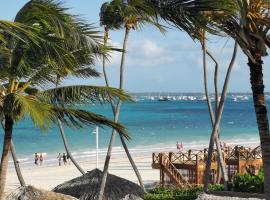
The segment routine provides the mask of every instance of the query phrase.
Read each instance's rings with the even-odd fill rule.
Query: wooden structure
[[[203,183],[203,179],[206,163],[208,153],[207,148],[203,150],[189,150],[186,152],[171,152],[167,153],[163,152],[159,153],[153,153],[152,158],[152,169],[160,169],[160,184],[163,186],[168,184],[172,184],[178,187],[190,187],[194,185],[199,185]],[[236,146],[232,149],[229,148],[223,149],[223,156],[229,176],[229,180],[232,180],[233,176],[237,173],[243,173],[247,171],[251,172],[256,174],[262,166],[262,160],[261,151],[260,147],[253,149],[240,146]],[[212,158],[211,171],[211,183],[216,183],[219,178],[219,172],[218,174],[219,169],[217,151],[214,151]],[[222,176],[220,178],[222,181]]]

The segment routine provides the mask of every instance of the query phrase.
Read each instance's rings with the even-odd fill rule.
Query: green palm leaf
[[[52,110],[54,118],[54,120],[59,119],[65,124],[69,126],[74,126],[80,128],[84,126],[82,125],[97,125],[101,127],[106,126],[108,126],[115,129],[118,133],[122,135],[128,139],[130,139],[130,138],[127,131],[124,126],[123,126],[108,119],[101,115],[100,115],[90,112],[82,110],[74,109],[59,107],[53,107]]]
[[[46,100],[56,104],[61,104],[66,103],[70,104],[79,103],[93,103],[98,102],[100,103],[105,102],[109,102],[111,98],[115,98],[120,99],[124,101],[130,101],[132,100],[131,96],[127,95],[123,90],[107,87],[93,86],[81,85],[77,85],[75,86],[68,86],[55,88],[43,91],[38,94],[39,98],[46,99]]]

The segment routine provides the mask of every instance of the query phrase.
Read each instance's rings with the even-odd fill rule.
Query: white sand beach
[[[27,185],[32,185],[36,187],[48,190],[52,189],[59,184],[74,178],[81,175],[79,171],[75,167],[72,163],[66,165],[58,166],[57,160],[55,160],[55,165],[34,166],[22,167],[22,173]],[[122,158],[112,158],[109,173],[125,178],[136,183],[138,183],[136,176],[126,156]],[[151,167],[152,158],[149,154],[149,156],[139,157],[140,156],[133,157],[141,173],[141,175],[145,183],[155,182],[159,181],[159,170],[153,170]],[[20,186],[16,173],[12,165],[10,165],[7,178],[6,193],[8,193],[16,188]],[[85,171],[90,171],[96,167],[95,161],[80,161],[79,163]],[[99,163],[99,169],[103,169],[103,163]],[[103,159],[99,161],[105,161]]]

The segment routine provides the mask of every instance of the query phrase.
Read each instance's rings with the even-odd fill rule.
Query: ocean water
[[[201,94],[165,94],[170,101],[159,101],[160,94],[135,94],[136,102],[128,103],[123,104],[120,115],[120,122],[126,125],[130,134],[131,140],[127,143],[132,153],[145,153],[151,154],[152,151],[158,151],[161,149],[173,150],[177,141],[182,142],[185,148],[191,148],[200,149],[206,147],[211,133],[211,125],[205,97]],[[230,94],[227,99],[222,119],[221,128],[221,138],[228,143],[237,144],[243,144],[249,146],[253,146],[259,144],[259,138],[251,95],[245,94]],[[33,154],[36,152],[41,152],[45,154],[45,159],[53,161],[59,152],[65,152],[58,128],[55,125],[46,131],[41,131],[31,123],[31,119],[25,119],[14,126],[13,139],[17,152],[22,164],[33,163]],[[74,155],[78,159],[94,159],[95,153],[95,135],[93,132],[96,127],[87,127],[80,129],[72,129],[65,126],[65,132],[71,149]],[[99,129],[99,138],[100,154],[104,156],[110,137],[111,129],[104,127]],[[109,104],[91,106],[87,105],[81,106],[84,109],[99,113],[108,117],[112,118],[111,108]],[[114,155],[122,155],[123,151],[118,136],[114,148]],[[0,136],[0,143],[2,146],[3,140],[3,132],[1,129]],[[269,102],[270,97],[266,96]]]

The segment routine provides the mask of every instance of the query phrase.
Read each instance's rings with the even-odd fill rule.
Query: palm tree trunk
[[[11,147],[12,134],[13,126],[13,119],[9,116],[5,116],[5,128],[4,141],[2,155],[1,159],[0,172],[0,200],[3,200],[6,181],[7,172],[8,168],[9,152],[9,151]]]
[[[208,109],[210,116],[211,122],[213,127],[215,122],[215,118],[211,103],[210,98],[208,87],[208,77],[207,68],[206,57],[207,51],[206,49],[205,38],[203,38],[203,55],[204,81],[205,93],[207,101]],[[227,190],[227,184],[228,178],[224,162],[220,145],[220,142],[218,137],[215,138],[215,143],[217,148],[218,154],[218,158],[219,164],[224,175],[224,190]]]
[[[68,142],[67,141],[64,131],[64,129],[60,120],[59,119],[57,120],[59,128],[63,142],[67,155],[71,158],[70,159],[75,166],[80,172],[80,173],[85,174],[85,172],[76,161],[73,157],[69,150]]]
[[[61,137],[62,138],[65,150],[70,159],[75,166],[80,172],[81,174],[85,174],[85,172],[76,161],[73,157],[69,149],[68,143],[66,138],[63,126],[60,120],[58,119],[57,118],[57,123],[60,131]],[[56,87],[57,89],[59,82],[60,78],[61,77],[57,76]]]
[[[15,147],[13,142],[11,139],[11,152],[13,159],[14,164],[17,176],[21,186],[26,186],[25,181],[22,175],[20,168],[18,159],[16,153]]]
[[[21,186],[25,186],[26,185],[20,169],[19,162],[19,160],[18,160],[15,148],[15,146],[12,140],[11,141],[11,152],[14,164],[17,176]],[[5,129],[5,123],[3,119],[1,124],[3,129],[4,131]]]
[[[215,62],[214,79],[215,97],[215,119],[214,117],[214,113],[212,108],[211,103],[209,98],[207,98],[208,108],[209,112],[211,112],[210,117],[211,117],[212,127],[214,126],[214,121],[217,116],[217,111],[219,103],[218,83],[218,63],[212,54],[207,50],[206,49],[206,54]],[[227,190],[227,187],[228,177],[225,165],[222,151],[220,141],[220,130],[218,130],[218,135],[215,141],[218,153],[218,160],[219,164],[218,171],[217,183],[221,183],[220,182],[223,174],[224,180],[224,190]],[[208,92],[208,88],[204,91]],[[207,83],[206,82],[206,87],[208,87],[207,85]],[[206,72],[205,72],[206,74],[208,73]]]
[[[125,141],[124,137],[121,135],[120,134],[120,139],[123,147],[125,151],[131,165],[136,175],[140,185],[141,186],[143,190],[145,190],[142,178],[138,169],[130,153]],[[103,72],[105,80],[106,86],[109,87],[111,87],[110,86],[107,74],[106,67],[106,62],[104,56],[103,59]],[[114,117],[116,113],[114,102],[113,99],[110,99],[110,101],[113,113],[114,113]],[[106,45],[107,41],[108,32],[105,28],[104,45]]]
[[[218,108],[217,116],[215,121],[214,126],[212,130],[209,146],[207,160],[205,172],[204,177],[204,184],[203,191],[206,192],[208,188],[211,168],[211,161],[214,145],[215,140],[217,137],[219,126],[222,116],[223,108],[224,110],[224,105],[227,93],[227,89],[230,76],[233,66],[235,62],[237,51],[237,43],[235,43],[234,48],[233,55],[227,71],[226,77],[224,83],[220,101]]]
[[[115,141],[116,130],[113,129],[112,132],[109,144],[105,161],[103,170],[99,193],[98,198],[98,200],[103,200],[103,197],[106,183],[109,165],[110,160],[112,151],[112,148]],[[119,89],[123,89],[124,79],[124,67],[126,55],[126,52],[128,44],[128,38],[130,30],[127,26],[125,33],[125,35],[123,45],[123,49],[120,67],[120,80]],[[118,121],[120,110],[122,102],[123,101],[119,100],[117,105],[114,118],[114,122],[117,123]]]
[[[267,113],[267,108],[265,104],[265,100],[264,89],[262,66],[263,62],[260,56],[259,55],[256,59],[257,63],[253,63],[250,59],[248,63],[248,64],[250,68],[250,79],[251,87],[253,95],[253,100],[256,116],[259,133],[260,137],[260,141],[262,152],[264,171],[264,192],[266,197],[270,198],[270,142],[269,123]]]

